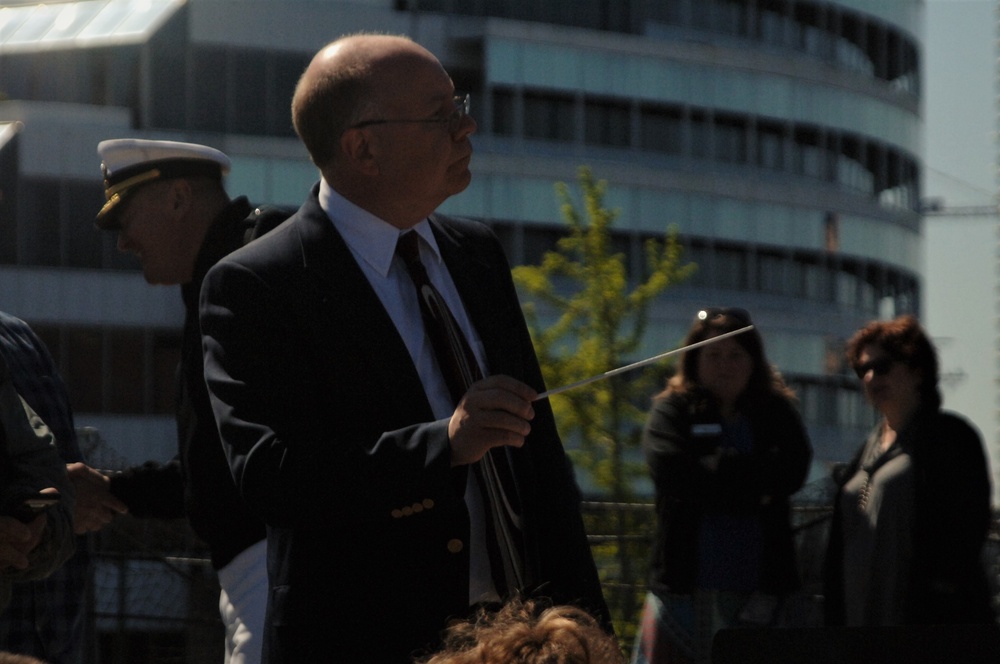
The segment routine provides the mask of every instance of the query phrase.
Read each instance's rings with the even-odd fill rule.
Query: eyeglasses
[[[752,324],[750,315],[748,311],[742,308],[720,307],[708,307],[699,311],[697,315],[697,320],[706,322],[721,317],[728,317],[733,319],[737,322],[746,325]]]
[[[377,119],[362,121],[351,126],[351,128],[361,128],[374,125],[410,123],[423,124],[439,124],[446,125],[447,131],[451,134],[456,134],[462,122],[470,113],[470,94],[453,97],[454,110],[447,115],[439,115],[434,117],[421,119]]]
[[[874,376],[884,376],[888,374],[897,360],[889,356],[884,356],[855,366],[855,371],[859,379],[863,380],[870,370]]]

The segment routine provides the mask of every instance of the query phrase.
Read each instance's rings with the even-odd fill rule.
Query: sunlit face
[[[192,279],[199,238],[191,238],[182,224],[183,211],[178,209],[172,188],[175,181],[169,180],[146,184],[130,194],[121,204],[117,247],[120,251],[134,254],[140,259],[145,280],[151,284],[184,284]]]
[[[433,211],[447,198],[463,191],[471,181],[470,163],[472,154],[470,136],[476,129],[476,122],[467,115],[452,133],[446,123],[393,122],[366,127],[364,131],[369,132],[378,155],[377,161],[380,176],[393,184],[393,196],[423,216]],[[425,119],[449,117],[455,110],[455,90],[451,79],[436,59],[428,55],[407,60],[405,72],[393,77],[392,92],[382,104],[384,119]]]
[[[734,339],[724,339],[704,347],[699,354],[697,361],[698,382],[713,393],[726,405],[732,405],[745,391],[753,370],[753,361],[751,355]]]
[[[922,378],[920,370],[906,366],[904,362],[894,361],[878,344],[870,344],[863,347],[856,363],[856,367],[867,398],[875,408],[884,413],[888,410],[906,408],[919,401]]]

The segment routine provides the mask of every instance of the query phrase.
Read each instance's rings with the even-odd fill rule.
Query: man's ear
[[[176,178],[171,180],[167,200],[168,210],[177,218],[183,218],[188,212],[193,204],[194,195],[192,186],[189,180],[185,178]]]
[[[371,134],[362,128],[350,128],[341,135],[340,142],[340,147],[347,163],[353,169],[369,175],[377,174],[378,170],[376,155],[377,146],[373,144]]]

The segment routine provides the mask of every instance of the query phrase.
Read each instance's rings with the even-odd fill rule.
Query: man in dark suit
[[[211,146],[174,141],[122,138],[102,141],[98,146],[107,200],[96,217],[97,228],[116,233],[118,249],[138,256],[148,284],[179,285],[185,311],[175,399],[179,453],[168,462],[148,461],[108,477],[80,463],[69,467],[80,498],[75,527],[79,533],[103,529],[117,514],[126,511],[135,517],[165,519],[186,517],[195,533],[206,542],[220,585],[220,614],[225,630],[224,663],[255,664],[261,661],[262,637],[267,594],[265,526],[260,517],[248,511],[239,497],[221,445],[204,379],[198,304],[201,283],[209,268],[220,258],[284,220],[288,213],[269,207],[253,207],[243,195],[232,200],[223,185],[231,166],[228,156]]]
[[[233,474],[245,500],[267,522],[270,593],[265,647],[269,662],[410,662],[412,654],[435,646],[449,618],[466,616],[472,606],[522,592],[582,606],[610,624],[579,510],[580,495],[546,400],[534,401],[544,386],[503,251],[495,235],[482,224],[435,215],[435,207],[470,184],[471,135],[477,127],[447,73],[431,53],[403,36],[352,35],[333,42],[317,54],[299,81],[293,100],[293,121],[322,177],[298,212],[267,236],[227,257],[210,271],[202,291],[201,317],[207,382]],[[459,399],[449,395],[441,362],[426,334],[413,281],[395,247],[404,232],[416,232],[420,258],[486,378],[473,382]],[[490,512],[496,502],[484,496],[481,469],[487,455],[513,474],[514,553],[497,554]],[[514,559],[521,575],[513,584],[502,573]]]

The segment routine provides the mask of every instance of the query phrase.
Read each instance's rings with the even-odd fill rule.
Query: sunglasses
[[[898,360],[888,356],[878,358],[855,366],[855,371],[859,379],[863,380],[870,370],[874,376],[886,376]]]
[[[699,311],[697,315],[697,320],[705,322],[711,321],[717,318],[724,317],[732,318],[738,323],[745,325],[752,325],[750,314],[746,309],[727,307],[708,307]]]

